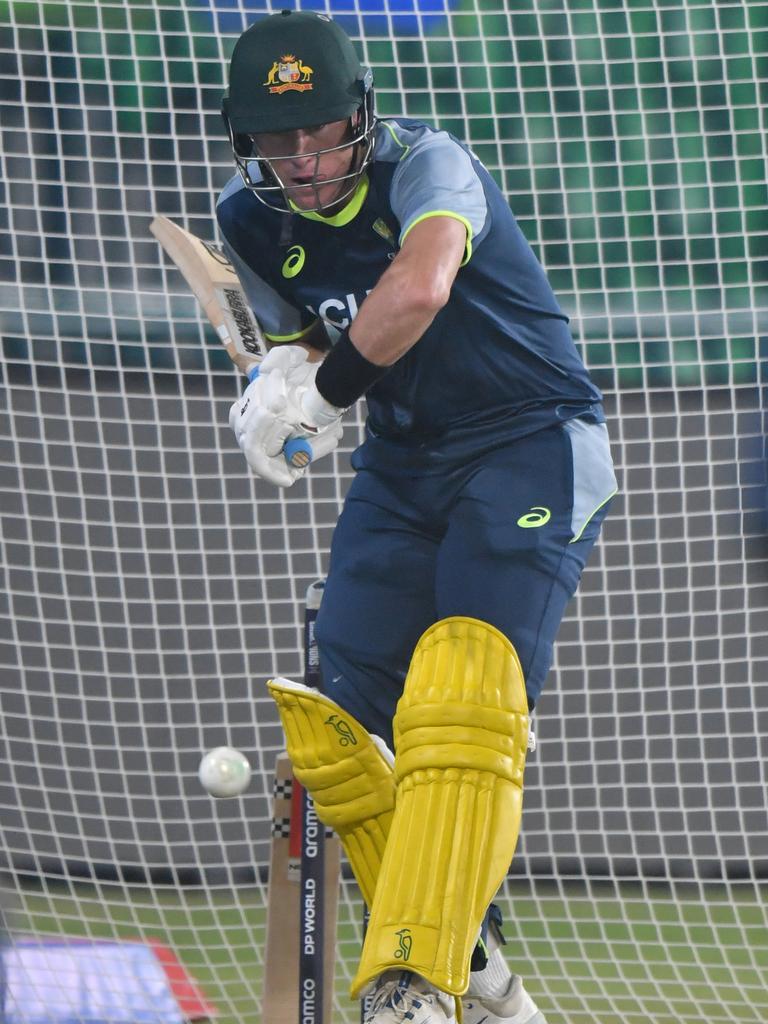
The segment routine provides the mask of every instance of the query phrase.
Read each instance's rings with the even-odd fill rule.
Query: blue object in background
[[[298,3],[289,1],[282,6],[292,9],[315,10],[330,13],[353,37],[363,33],[368,36],[417,36],[447,28],[447,13],[459,6],[458,0],[332,0],[329,7],[324,0],[302,0]],[[189,0],[189,6],[211,11],[217,29],[224,34],[238,34],[259,17],[270,12],[266,0],[193,0]]]
[[[184,1019],[161,967],[151,949],[139,943],[75,943],[29,940],[3,950],[7,987],[5,1013],[6,1024],[66,1024],[81,1020],[94,1024],[184,1024]]]

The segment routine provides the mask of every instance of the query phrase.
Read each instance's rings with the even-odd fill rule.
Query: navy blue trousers
[[[574,419],[517,440],[467,462],[417,475],[396,471],[362,469],[355,476],[334,534],[328,576],[317,624],[317,634],[325,692],[392,747],[392,721],[415,645],[423,632],[436,621],[453,615],[470,616],[494,625],[510,639],[521,661],[530,708],[535,705],[551,664],[553,645],[566,605],[573,594],[616,487],[605,426]]]

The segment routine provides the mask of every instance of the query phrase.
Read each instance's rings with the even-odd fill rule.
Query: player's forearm
[[[404,295],[405,283],[400,274],[393,273],[379,283],[367,298],[350,328],[345,330],[320,367],[312,394],[304,401],[309,420],[319,424],[339,410],[349,407],[360,397],[409,349],[417,342],[447,300],[434,291],[415,292],[412,285]]]
[[[358,313],[349,330],[349,336],[360,353],[371,362],[381,366],[390,366],[409,350],[426,331],[439,311],[448,300],[453,276],[444,275],[444,280],[437,275],[427,278],[422,269],[414,265],[415,261],[401,254],[391,265],[362,304]]]
[[[361,355],[374,364],[389,367],[415,344],[428,328],[439,311],[448,302],[454,281],[465,252],[467,234],[464,222],[449,216],[436,216],[419,221],[406,234],[402,248],[361,306],[358,314],[349,330],[349,337]]]
[[[312,422],[319,422],[339,409],[348,408],[372,386],[400,358],[419,340],[448,299],[465,250],[467,234],[464,223],[445,215],[421,221],[407,234],[402,249],[363,303],[351,327],[345,330],[318,370],[314,388],[305,401],[305,409]]]

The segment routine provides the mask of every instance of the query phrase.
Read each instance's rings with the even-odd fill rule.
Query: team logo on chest
[[[393,244],[395,243],[395,238],[394,234],[385,221],[381,218],[377,218],[372,225],[373,230],[383,239]]]
[[[285,54],[274,62],[263,85],[269,87],[269,93],[280,94],[290,90],[303,92],[314,88],[310,80],[314,72],[310,66],[303,64],[300,58],[292,54]]]

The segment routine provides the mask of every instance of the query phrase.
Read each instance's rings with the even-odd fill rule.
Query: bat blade
[[[164,216],[157,216],[150,225],[151,232],[179,270],[216,330],[231,359],[246,375],[266,354],[267,348],[262,332],[251,310],[241,284],[231,264],[220,247],[203,241]]]
[[[220,246],[205,242],[161,214],[150,223],[150,230],[182,275],[208,317],[233,363],[251,380],[258,374],[258,365],[268,350],[261,329],[251,309],[241,283],[233,267]],[[284,449],[286,460],[296,468],[303,468],[311,462],[312,454],[309,442],[302,438],[288,440]]]

